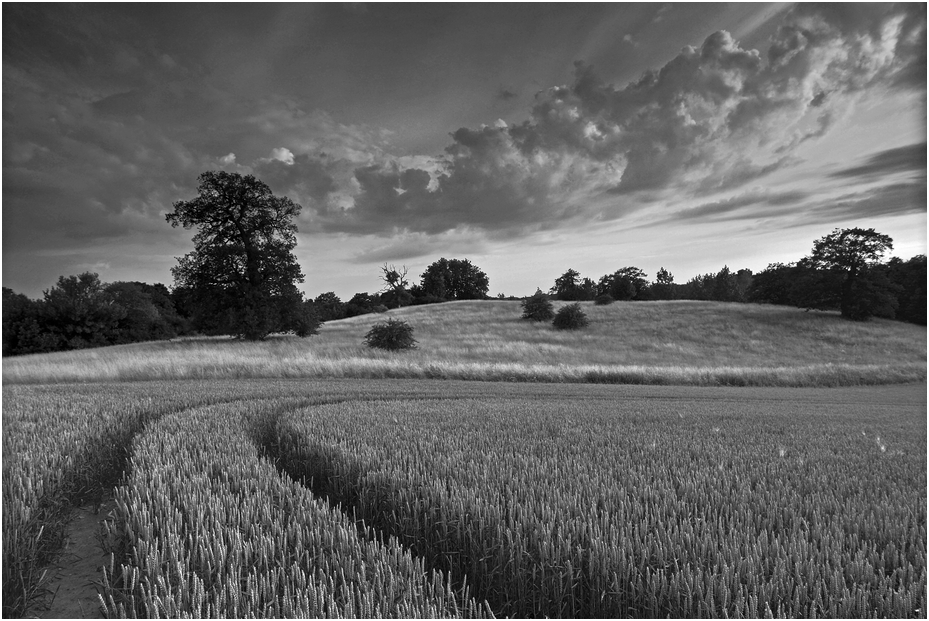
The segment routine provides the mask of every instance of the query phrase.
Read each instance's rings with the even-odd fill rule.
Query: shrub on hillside
[[[550,321],[555,315],[553,306],[547,295],[541,292],[541,290],[537,290],[535,294],[523,300],[522,305],[523,313],[521,318],[538,321]]]
[[[417,341],[413,338],[413,327],[404,321],[390,318],[387,322],[375,324],[366,335],[364,341],[369,347],[390,350],[414,349]]]
[[[385,313],[389,310],[386,305],[381,304],[380,304],[373,306],[372,311],[376,313]]]
[[[594,298],[595,305],[608,305],[614,302],[614,298],[608,294],[601,294]]]
[[[579,303],[575,303],[562,306],[554,316],[553,325],[556,329],[566,330],[567,329],[577,329],[586,327],[589,322],[587,316],[581,308]]]

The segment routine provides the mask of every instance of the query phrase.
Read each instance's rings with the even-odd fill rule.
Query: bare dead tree
[[[402,305],[403,297],[410,298],[406,290],[409,284],[407,277],[408,272],[408,268],[404,265],[399,268],[392,264],[388,265],[386,262],[381,268],[382,274],[380,278],[385,284],[381,291],[383,293],[392,293],[398,307]]]

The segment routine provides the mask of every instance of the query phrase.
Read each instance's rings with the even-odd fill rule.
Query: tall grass
[[[407,321],[416,331],[418,350],[400,353],[374,350],[363,345],[364,336],[381,315],[367,315],[324,324],[319,335],[308,339],[280,336],[256,344],[223,338],[186,339],[3,359],[3,382],[14,383],[224,378],[430,378],[506,381],[785,386],[833,386],[918,381],[926,378],[926,327],[883,320],[860,323],[845,321],[835,313],[807,312],[783,307],[686,301],[645,303],[583,304],[591,325],[583,331],[557,331],[549,324],[522,320],[519,301],[482,301],[450,303],[392,310],[389,316]]]

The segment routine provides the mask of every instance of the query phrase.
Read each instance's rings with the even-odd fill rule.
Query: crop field
[[[221,338],[185,339],[5,358],[2,383],[34,383],[190,379],[270,378],[447,379],[495,381],[689,385],[784,386],[843,386],[921,381],[926,380],[926,327],[887,320],[849,322],[829,312],[807,312],[794,308],[763,305],[688,301],[658,302],[618,302],[605,307],[583,302],[591,326],[579,331],[555,331],[549,323],[522,320],[519,301],[486,300],[453,302],[399,309],[324,323],[318,335],[305,339],[280,335],[258,344]],[[388,318],[402,319],[414,327],[418,349],[400,354],[364,347],[363,337],[373,324]]]
[[[114,493],[116,502],[100,536],[108,555],[101,577],[100,615],[114,617],[856,617],[926,617],[926,383],[829,389],[602,385],[401,380],[258,380],[240,379],[3,386],[3,617],[30,615],[43,602],[44,572],[60,547],[70,507]]]

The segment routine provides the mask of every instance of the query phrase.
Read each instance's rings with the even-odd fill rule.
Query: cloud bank
[[[712,34],[698,47],[686,47],[669,62],[621,88],[604,82],[593,67],[577,62],[572,83],[538,92],[529,119],[521,124],[462,128],[451,134],[451,145],[427,167],[405,166],[382,151],[352,172],[352,182],[322,198],[326,185],[314,184],[308,197],[316,226],[323,230],[362,234],[441,233],[462,228],[482,230],[499,237],[518,236],[577,220],[615,220],[671,196],[696,198],[753,185],[774,172],[800,164],[796,153],[801,144],[824,137],[864,92],[925,88],[926,14],[925,5],[839,5],[821,6],[801,5],[790,12],[765,52],[743,49],[725,30]],[[834,173],[846,177],[886,173],[909,163],[920,148],[925,168],[925,144],[874,157],[862,166]],[[720,217],[735,211],[745,197],[705,204],[681,214],[684,218]],[[335,170],[323,164],[311,176]],[[786,198],[801,200],[802,194],[787,193]],[[755,202],[772,204],[772,196]]]

